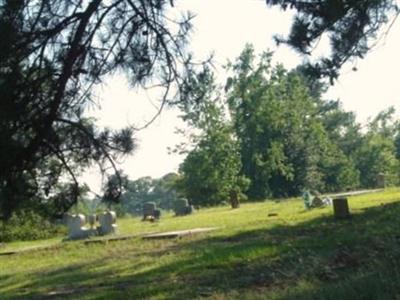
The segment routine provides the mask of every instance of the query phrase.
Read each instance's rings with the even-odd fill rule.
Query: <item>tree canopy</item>
[[[198,106],[185,104],[182,108],[188,124],[198,129],[199,133],[192,142],[192,146],[180,168],[182,177],[180,181],[181,188],[192,203],[202,205],[218,204],[229,199],[227,191],[233,188],[246,194],[248,199],[257,200],[272,197],[296,196],[306,190],[318,191],[323,193],[343,191],[358,188],[373,188],[380,184],[378,178],[384,174],[387,185],[393,185],[399,182],[399,122],[395,117],[395,110],[391,108],[381,112],[369,122],[365,131],[356,121],[354,113],[345,111],[338,100],[323,99],[326,85],[308,74],[304,65],[288,71],[281,65],[271,65],[272,53],[267,52],[257,55],[251,45],[247,45],[237,59],[225,66],[229,74],[223,89],[212,82],[213,74],[206,70],[192,82],[203,82],[194,93],[199,97],[204,97]]]
[[[178,101],[174,93],[185,85],[185,75],[190,67],[190,56],[184,50],[190,28],[190,14],[180,20],[172,18],[169,13],[174,1],[159,0],[71,1],[58,0],[44,1],[24,1],[6,0],[0,6],[0,98],[0,214],[6,217],[18,207],[33,201],[44,205],[55,204],[53,214],[60,214],[76,202],[80,189],[77,176],[84,168],[98,163],[102,171],[113,168],[118,157],[131,153],[135,147],[133,136],[136,128],[130,127],[116,131],[97,128],[94,120],[85,117],[85,108],[96,103],[92,93],[93,87],[104,80],[106,76],[120,72],[126,74],[132,86],[155,87],[163,93],[160,106]],[[109,196],[116,197],[121,193],[117,184]],[[58,183],[63,183],[63,197],[59,197]]]
[[[26,206],[46,206],[46,214],[59,215],[74,204],[83,190],[76,178],[85,168],[97,164],[104,174],[111,168],[116,172],[115,180],[107,185],[105,199],[113,201],[120,196],[122,179],[117,172],[116,163],[120,157],[132,153],[136,146],[134,135],[137,129],[133,126],[116,130],[97,128],[95,120],[85,117],[85,110],[91,105],[96,105],[92,87],[104,81],[107,76],[118,73],[126,74],[132,87],[154,88],[161,93],[160,110],[167,104],[177,104],[188,111],[207,97],[209,85],[202,84],[210,78],[206,73],[194,74],[198,65],[191,63],[192,56],[185,49],[191,27],[189,13],[178,20],[171,11],[175,3],[171,0],[115,0],[111,1],[91,0],[87,1],[43,0],[3,0],[0,5],[0,136],[0,216],[8,218],[14,210]],[[326,76],[333,80],[338,76],[340,67],[348,60],[363,57],[372,47],[383,25],[400,13],[395,0],[331,1],[266,0],[267,4],[296,9],[298,13],[294,20],[291,32],[287,38],[278,37],[276,41],[286,43],[308,56],[320,37],[327,34],[331,42],[331,53],[319,61],[302,66],[301,75],[288,72],[280,67],[273,69],[269,64],[269,55],[265,54],[261,65],[256,66],[256,71],[247,68],[252,55],[247,49],[248,63],[244,55],[233,68],[237,76],[232,76],[226,86],[232,123],[219,122],[220,133],[205,129],[205,122],[221,119],[215,114],[200,114],[195,110],[186,116],[208,133],[202,137],[198,154],[192,153],[192,158],[209,151],[208,145],[217,139],[222,148],[213,150],[222,155],[224,146],[234,153],[239,149],[241,162],[236,164],[238,156],[226,157],[235,161],[234,168],[228,177],[231,183],[241,176],[252,176],[249,194],[257,197],[270,193],[271,180],[277,180],[283,186],[298,177],[308,180],[290,163],[306,156],[303,167],[311,172],[319,170],[313,177],[317,186],[326,179],[319,180],[326,170],[347,170],[334,178],[356,178],[353,167],[361,168],[363,163],[355,158],[355,149],[362,152],[356,143],[371,142],[381,144],[376,135],[392,140],[384,147],[388,154],[398,150],[399,138],[393,140],[380,132],[371,134],[368,138],[360,135],[351,115],[323,104],[317,99],[322,87],[317,79]],[[326,129],[335,124],[345,127],[345,136],[339,130],[329,133]],[[339,142],[327,150],[326,143],[336,135]],[[393,169],[398,158],[396,153],[394,160],[385,155]],[[205,103],[200,109],[212,109],[211,101]],[[281,125],[280,118],[294,122]],[[255,143],[251,150],[247,142]],[[292,149],[302,149],[298,154]],[[298,184],[293,191],[303,185]]]
[[[395,20],[400,12],[398,3],[394,0],[351,0],[347,1],[329,0],[316,1],[312,0],[307,1],[289,0],[266,0],[267,5],[272,6],[279,6],[283,9],[295,9],[297,13],[293,21],[291,30],[288,37],[275,37],[278,43],[285,43],[304,55],[310,55],[322,36],[328,36],[331,48],[329,54],[314,63],[309,63],[307,67],[308,73],[318,78],[325,77],[329,77],[332,83],[338,76],[342,65],[350,60],[358,58],[363,58],[374,46],[380,36],[386,34],[383,27],[391,20]]]
[[[202,72],[190,77],[193,87],[191,91],[192,99],[198,99],[194,102],[186,102],[180,107],[184,113],[182,117],[190,127],[194,128],[197,133],[192,136],[190,146],[193,148],[188,151],[185,159],[179,169],[181,176],[176,185],[179,191],[186,196],[192,205],[206,206],[215,205],[228,201],[232,192],[239,198],[248,187],[248,180],[240,174],[241,166],[241,161],[238,142],[231,124],[227,119],[224,103],[213,73],[209,68],[204,68]]]

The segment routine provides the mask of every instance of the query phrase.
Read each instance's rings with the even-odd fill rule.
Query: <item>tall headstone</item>
[[[116,233],[117,229],[116,220],[116,213],[113,211],[109,211],[109,210],[102,213],[104,214],[99,215],[99,221],[100,225],[98,229],[99,233],[103,235],[108,234],[112,234]]]
[[[68,224],[69,233],[68,238],[71,239],[79,239],[86,238],[88,237],[96,234],[96,230],[94,229],[90,229],[85,227],[86,219],[84,215],[83,214],[80,214],[76,215],[71,215],[68,219]]]
[[[340,219],[346,219],[350,217],[349,207],[348,205],[348,201],[346,197],[340,197],[333,199],[333,206],[334,214],[335,218]]]
[[[174,202],[174,211],[176,216],[182,216],[190,214],[193,212],[193,206],[189,205],[188,200],[184,198],[179,198],[181,199],[176,199]]]
[[[97,219],[96,215],[92,214],[90,215],[88,215],[88,222],[90,226],[90,228],[93,228],[91,229],[95,228],[96,219]]]
[[[381,173],[380,172],[377,176],[377,187],[380,188],[385,188],[386,183],[385,182],[385,174]]]
[[[153,202],[147,202],[143,204],[143,220],[145,220],[149,217],[154,217],[154,213],[156,209],[156,204]]]

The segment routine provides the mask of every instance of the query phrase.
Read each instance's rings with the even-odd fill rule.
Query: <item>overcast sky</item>
[[[290,28],[292,13],[266,7],[265,0],[182,0],[176,1],[177,9],[191,11],[197,16],[193,21],[194,29],[191,39],[190,48],[199,59],[206,57],[210,52],[214,52],[217,76],[223,77],[222,65],[238,56],[246,43],[252,43],[258,52],[269,49],[275,51],[274,60],[283,64],[290,69],[303,61],[301,57],[286,47],[276,48],[272,38],[274,34],[286,34]],[[365,122],[367,118],[392,105],[399,110],[400,86],[398,73],[400,69],[400,22],[396,21],[387,38],[381,41],[378,47],[363,60],[357,63],[357,72],[351,71],[352,65],[345,66],[337,83],[328,91],[326,98],[341,99],[344,109],[356,112],[359,122]],[[178,111],[167,110],[147,129],[138,134],[139,147],[134,156],[127,158],[121,166],[131,179],[146,176],[159,177],[169,172],[176,172],[183,157],[168,154],[167,147],[172,147],[181,141],[181,136],[174,134],[176,127],[184,126],[177,117]],[[99,125],[118,128],[131,124],[139,125],[146,123],[156,111],[153,105],[156,100],[150,95],[129,90],[124,79],[120,77],[114,77],[98,90],[102,105],[101,111],[91,112],[99,119]],[[96,170],[84,177],[93,188],[97,189],[99,178]],[[322,44],[314,55],[327,51]]]

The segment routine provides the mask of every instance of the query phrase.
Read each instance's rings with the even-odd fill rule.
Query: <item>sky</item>
[[[252,43],[258,53],[268,49],[274,51],[274,62],[284,64],[286,68],[292,68],[301,63],[303,58],[284,45],[277,48],[272,38],[276,34],[286,35],[289,31],[293,13],[267,7],[264,0],[175,0],[176,9],[193,12],[196,16],[193,21],[194,29],[191,36],[189,46],[199,60],[206,57],[213,51],[217,78],[224,78],[222,66],[239,55],[246,43]],[[324,97],[328,99],[340,99],[345,110],[356,112],[358,121],[364,123],[371,117],[390,106],[395,106],[400,113],[400,84],[399,80],[400,60],[400,21],[396,21],[391,29],[387,37],[379,42],[379,46],[356,64],[358,71],[352,72],[353,65],[345,65],[337,82],[329,90]],[[150,127],[137,134],[138,148],[132,156],[125,159],[120,166],[131,179],[147,176],[158,178],[169,172],[176,172],[184,157],[175,154],[169,154],[168,148],[173,147],[183,140],[182,136],[175,134],[176,128],[182,128],[185,124],[178,118],[179,112],[172,109],[166,109]],[[96,117],[100,126],[118,128],[134,124],[139,127],[149,121],[156,112],[154,105],[158,100],[144,92],[129,89],[123,76],[114,76],[97,90],[102,108],[89,113]],[[97,170],[92,170],[84,176],[84,180],[95,190],[99,190],[100,180]],[[317,57],[327,51],[322,42],[313,55]]]

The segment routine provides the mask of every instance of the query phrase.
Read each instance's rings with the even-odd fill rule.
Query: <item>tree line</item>
[[[249,88],[262,78],[263,68],[257,74],[237,64],[231,66],[237,73],[227,86],[230,122],[221,117],[227,109],[211,102],[200,103],[205,94],[212,91],[205,84],[212,76],[206,72],[196,74],[203,64],[193,64],[193,56],[186,48],[190,36],[192,15],[185,12],[181,18],[174,18],[174,0],[120,0],[106,1],[26,0],[4,0],[0,5],[0,193],[0,219],[8,219],[16,210],[27,209],[43,212],[46,216],[59,216],[74,205],[85,190],[77,177],[87,168],[97,164],[104,175],[114,172],[117,180],[107,183],[103,200],[110,202],[117,202],[122,190],[122,180],[116,165],[120,157],[131,154],[136,147],[135,134],[138,129],[132,125],[117,131],[97,127],[95,120],[86,117],[85,110],[97,102],[92,89],[114,73],[124,73],[133,87],[156,88],[162,95],[159,102],[160,110],[167,105],[181,106],[188,113],[187,118],[193,118],[194,126],[206,133],[198,137],[198,142],[180,169],[184,177],[179,183],[180,188],[191,198],[206,191],[208,201],[214,202],[226,193],[257,198],[275,194],[294,193],[306,184],[328,190],[347,185],[367,185],[373,179],[360,178],[361,166],[365,164],[354,158],[353,143],[344,146],[343,133],[338,131],[341,142],[335,140],[334,147],[328,142],[335,138],[327,131],[328,121],[317,118],[333,118],[333,110],[302,95],[307,88],[310,94],[318,93],[318,83],[311,78],[330,78],[332,82],[337,78],[341,67],[345,62],[365,56],[379,37],[379,32],[390,19],[399,15],[398,3],[394,0],[335,1],[329,0],[314,2],[287,0],[267,0],[266,5],[297,10],[288,38],[276,37],[278,43],[286,43],[308,57],[321,36],[328,35],[332,48],[329,56],[304,66],[303,73],[306,78],[301,80],[282,69],[271,70],[271,77],[259,87]],[[344,128],[364,143],[385,144],[386,153],[392,153],[394,145],[381,135],[358,133],[357,128],[351,129],[348,125]],[[273,101],[273,94],[287,93],[288,97],[303,97],[307,119],[290,107],[291,101]],[[270,114],[271,120],[261,120],[259,115],[265,114],[275,106],[279,111]],[[341,175],[327,180],[328,169],[333,169]],[[262,95],[257,104],[250,104],[246,97],[255,98],[257,93]],[[208,154],[216,144],[219,160]],[[274,120],[285,118],[295,123],[283,125]],[[338,114],[351,121],[351,116],[337,108]],[[269,135],[277,139],[264,140],[261,135]],[[204,165],[195,167],[204,158],[208,159]],[[369,151],[358,147],[361,156]],[[215,178],[224,178],[216,187]],[[268,128],[265,123],[270,121],[275,125]],[[294,83],[293,90],[283,88]],[[199,179],[203,186],[193,186]],[[300,86],[304,79],[308,88]],[[304,125],[312,126],[303,132]],[[216,168],[211,168],[206,164],[215,164]],[[212,121],[218,130],[212,130]],[[206,178],[202,172],[210,172]]]
[[[324,192],[335,192],[361,188],[372,188],[377,186],[378,177],[383,174],[388,185],[399,184],[400,122],[395,117],[395,111],[393,107],[381,112],[364,126],[357,122],[355,114],[344,110],[339,100],[327,100],[322,97],[328,87],[319,80],[308,76],[303,66],[288,71],[281,65],[271,65],[272,53],[267,52],[258,56],[251,45],[247,45],[238,58],[226,67],[230,74],[224,86],[218,86],[211,70],[207,68],[199,76],[192,78],[197,88],[193,93],[203,100],[197,105],[186,105],[181,107],[188,125],[197,130],[197,134],[192,139],[186,158],[180,167],[181,176],[177,184],[180,189],[193,204],[206,205],[214,205],[229,200],[232,191],[245,198],[254,200],[276,197],[296,196],[305,190]]]

